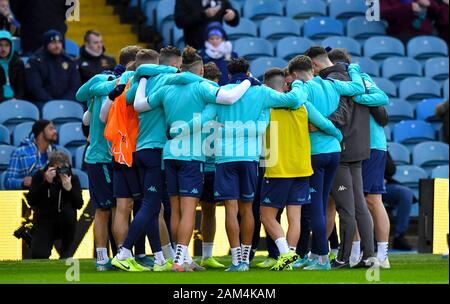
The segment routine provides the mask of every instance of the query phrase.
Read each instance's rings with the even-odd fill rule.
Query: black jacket
[[[15,53],[9,63],[9,67],[8,69],[10,84],[14,92],[14,98],[19,99],[24,99],[26,90],[25,87],[25,67],[23,62],[20,57]],[[0,102],[5,100],[3,93],[3,85],[6,84],[6,76],[4,70],[0,68]]]
[[[334,113],[330,115],[329,119],[334,123],[336,127],[340,129],[343,135],[343,140],[341,144],[342,148],[340,161],[343,163],[361,161],[370,158],[370,116],[369,107],[355,103],[351,97],[347,97],[341,96],[341,98],[338,110]],[[343,81],[350,81],[351,79],[344,64],[337,64],[325,69],[320,72],[320,77],[327,78],[327,77]]]
[[[15,0],[11,2],[11,7],[14,14],[17,19],[21,24],[21,36],[22,48],[25,53],[32,53],[41,47],[43,43],[43,34],[50,29],[58,30],[64,36],[67,30],[67,26],[65,22],[66,18],[66,14],[73,5],[66,5],[66,2],[74,2],[76,1],[56,0]]]
[[[82,192],[79,179],[76,175],[72,175],[72,187],[71,191],[66,191],[56,176],[53,183],[49,184],[45,179],[45,170],[39,170],[32,178],[32,183],[27,197],[29,205],[34,209],[34,220],[56,220],[59,214],[64,213],[65,210],[74,210],[82,208],[83,204]]]
[[[231,26],[238,26],[240,19],[239,12],[233,8],[228,0],[216,1],[217,2],[221,2],[222,8],[214,18],[207,18],[204,12],[205,8],[203,7],[202,0],[176,0],[174,19],[176,24],[179,28],[184,29],[184,37],[186,45],[189,45],[198,50],[204,47],[204,31],[207,25],[211,22],[217,21],[222,22],[223,17],[227,9],[232,9],[236,14],[235,19],[230,22],[226,22]]]
[[[115,58],[103,54],[97,57],[93,56],[86,51],[85,46],[80,47],[80,56],[76,59],[80,70],[81,81],[83,84],[85,83],[94,76],[106,70],[113,70],[116,64]]]
[[[26,79],[29,96],[33,101],[44,102],[51,100],[58,99],[75,100],[75,96],[77,91],[81,85],[80,76],[76,62],[66,53],[56,56],[50,54],[43,48],[35,53],[29,60],[26,66]]]

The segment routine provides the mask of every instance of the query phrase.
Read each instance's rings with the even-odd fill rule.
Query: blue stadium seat
[[[444,102],[446,100],[442,99],[426,99],[416,105],[416,115],[418,120],[421,120],[433,122],[441,121],[442,119],[436,117],[435,112],[436,106],[440,103]]]
[[[311,17],[323,16],[327,16],[327,6],[325,1],[310,0],[288,0],[286,3],[286,16],[296,19],[307,19]]]
[[[146,1],[144,7],[144,13],[147,18],[145,24],[147,26],[155,26],[155,20],[156,8],[159,2],[160,1]]]
[[[411,39],[407,45],[407,50],[408,56],[419,60],[423,60],[439,56],[448,56],[448,47],[445,41],[437,37],[431,36],[420,36]]]
[[[378,87],[382,90],[391,98],[395,98],[398,96],[397,89],[396,85],[391,81],[387,79],[383,78],[373,77],[374,82],[376,83]]]
[[[360,43],[352,38],[343,36],[345,37],[331,37],[324,39],[321,43],[323,47],[339,48],[343,48],[347,49],[348,53],[353,56],[361,56],[362,51]]]
[[[382,67],[382,76],[392,81],[401,80],[410,77],[422,77],[422,67],[420,63],[416,60],[411,58],[405,57],[391,57],[384,60]]]
[[[386,137],[387,141],[390,141],[388,142],[392,141],[392,131],[390,127],[389,126],[385,126],[384,129],[384,130]]]
[[[30,102],[22,100],[15,100],[13,101],[5,101],[0,104],[0,123],[8,127],[11,133],[14,126],[22,122],[29,121],[35,121],[39,119],[39,109],[35,105]]]
[[[258,36],[256,24],[251,20],[247,18],[241,18],[238,26],[234,27],[229,26],[225,22],[224,27],[224,29],[226,32],[229,40],[234,41],[234,40],[246,37],[256,37]]]
[[[277,40],[281,39],[285,37],[294,36],[300,36],[300,28],[298,24],[290,18],[284,17],[276,17],[272,16],[264,19],[260,25],[260,37],[265,38],[271,40]]]
[[[427,167],[431,169],[430,167],[434,167],[440,165],[447,165],[449,162],[449,148],[448,144],[441,142],[431,141],[418,143],[413,149],[412,157],[414,165],[423,167]]]
[[[428,179],[428,173],[423,169],[419,167],[412,165],[407,165],[405,166],[398,166],[396,172],[396,173],[393,177],[393,179],[412,189],[416,196],[417,197],[419,182],[420,179]]]
[[[230,3],[233,8],[238,11],[240,15],[242,15],[243,3],[239,1],[231,0],[230,1]]]
[[[413,78],[408,78],[401,81],[399,88],[399,93],[400,97],[406,100],[410,101],[414,101],[426,99],[431,98],[441,98],[441,90],[440,86],[437,82],[433,80],[428,78],[418,77],[411,77]]]
[[[238,51],[239,56],[246,58],[248,60],[252,60],[262,56],[267,56],[271,57],[274,55],[273,48],[272,44],[265,39],[261,38],[242,38],[234,41],[234,50]]]
[[[180,49],[184,49],[185,45],[184,36],[184,31],[175,26],[174,28],[173,26],[173,45],[178,48]]]
[[[0,145],[0,170],[5,170],[8,168],[11,155],[16,148],[14,146],[6,145]]]
[[[65,52],[71,56],[74,57],[78,57],[80,53],[80,49],[78,45],[73,41],[69,39],[66,38],[65,41]]]
[[[444,178],[448,179],[449,177],[449,165],[440,165],[442,166],[438,166],[432,170],[431,177],[432,178]]]
[[[399,39],[388,36],[376,36],[378,37],[373,37],[366,40],[364,44],[364,56],[369,57],[376,60],[380,60],[384,59],[388,57],[397,56],[405,56],[405,48],[403,44]]]
[[[81,188],[84,189],[89,189],[89,179],[87,173],[85,173],[85,172],[75,168],[72,169],[73,174],[77,175],[80,181]]]
[[[46,103],[43,107],[42,111],[42,115],[43,119],[51,120],[56,125],[60,125],[67,122],[77,122],[82,121],[84,111],[82,105],[74,101],[64,100],[54,100]]]
[[[266,17],[271,16],[283,16],[283,7],[280,1],[276,0],[255,0],[253,1],[245,1],[243,9],[243,13],[244,17],[254,20],[260,20]]]
[[[396,165],[408,165],[411,163],[410,158],[410,152],[408,148],[402,144],[391,142],[392,143],[388,143],[388,150],[393,160]]]
[[[408,144],[421,142],[429,140],[434,141],[435,139],[435,130],[432,125],[426,122],[417,120],[403,120],[395,125],[393,132],[394,141],[400,143]]]
[[[251,67],[251,72],[253,76],[261,80],[263,80],[264,73],[265,73],[267,69],[277,67],[282,69],[286,67],[288,63],[288,62],[283,59],[282,59],[275,57],[260,57],[252,62]]]
[[[443,95],[444,99],[449,99],[449,79],[447,79],[443,84]]]
[[[437,58],[432,58],[427,60],[425,64],[425,76],[429,78],[433,78],[434,80],[441,81],[448,79],[449,75],[449,58],[447,57],[435,57]]]
[[[388,113],[390,122],[398,122],[403,120],[414,119],[414,110],[411,104],[405,101],[406,100],[392,98],[391,100],[390,98],[389,104],[385,107]]]
[[[307,49],[315,45],[315,42],[307,38],[299,37],[288,37],[280,40],[277,45],[276,52],[277,56],[284,59],[289,60],[296,56],[300,54],[304,54]]]
[[[9,129],[2,125],[0,125],[0,144],[5,145],[10,145],[11,142],[10,133]]]
[[[328,17],[313,17],[305,22],[303,30],[305,37],[312,39],[322,39],[326,38],[330,36],[344,36],[344,27],[341,21]]]
[[[81,123],[73,122],[68,122],[70,123],[63,124],[60,129],[59,134],[59,144],[66,148],[70,151],[71,155],[75,155],[76,148],[85,144],[86,144],[86,139],[82,131],[82,127]]]
[[[372,77],[379,77],[380,75],[380,67],[376,61],[372,59],[365,57],[353,57],[352,60],[353,63],[359,64],[361,68],[361,72],[369,74]]]
[[[75,168],[80,169],[81,169],[84,161],[84,154],[86,147],[86,145],[84,145],[77,148],[75,154]]]
[[[6,171],[2,172],[0,172],[0,190],[5,190],[4,183]]]
[[[360,40],[364,40],[376,36],[385,36],[387,27],[385,23],[381,21],[370,21],[372,22],[367,21],[366,17],[354,17],[349,19],[347,23],[347,36]]]
[[[32,127],[34,123],[35,122],[25,122],[18,124],[14,129],[12,135],[13,133],[13,145],[16,146],[20,146],[20,145],[23,140],[31,135]]]
[[[365,4],[365,1],[357,0],[334,0],[330,1],[329,8],[329,15],[337,19],[348,19],[352,17],[359,16],[365,16],[368,8]]]
[[[156,9],[156,25],[158,30],[161,31],[163,24],[167,21],[173,21],[175,6],[175,0],[162,0],[158,2]]]

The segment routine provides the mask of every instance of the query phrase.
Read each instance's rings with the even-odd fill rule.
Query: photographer
[[[50,257],[52,248],[55,240],[61,239],[61,243],[60,258],[66,258],[71,256],[70,250],[74,238],[77,219],[77,215],[76,210],[83,206],[83,201],[79,178],[71,173],[70,161],[68,156],[62,152],[57,151],[50,154],[48,165],[43,170],[39,170],[32,178],[32,182],[30,190],[28,194],[28,202],[33,209],[34,213],[33,224],[31,250],[32,248],[32,258],[37,259],[47,259]]]

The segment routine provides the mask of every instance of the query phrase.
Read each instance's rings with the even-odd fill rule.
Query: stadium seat
[[[449,79],[447,79],[443,84],[443,95],[444,99],[449,99]]]
[[[347,49],[348,53],[353,56],[361,56],[361,47],[360,43],[352,38],[348,37],[331,37],[324,39],[321,43],[323,47],[339,48],[343,48]]]
[[[56,125],[60,125],[67,122],[78,122],[82,121],[84,111],[82,105],[78,102],[66,100],[54,100],[46,103],[43,107],[42,111],[42,115],[43,119],[51,120]]]
[[[81,188],[84,189],[89,189],[89,179],[87,173],[76,168],[72,168],[72,170],[73,174],[77,175],[80,181]]]
[[[385,92],[390,98],[395,98],[398,96],[397,89],[396,85],[391,81],[384,78],[374,77],[372,78],[379,88]]]
[[[0,190],[4,190],[5,189],[4,184],[5,177],[6,171],[2,172],[0,172]]]
[[[283,16],[283,7],[280,1],[276,0],[254,0],[252,1],[245,1],[243,9],[243,16],[250,19],[255,20],[260,20],[266,17],[271,16]]]
[[[366,17],[354,17],[349,19],[347,23],[347,36],[360,40],[364,40],[376,36],[386,36],[386,24],[381,21],[370,21],[372,22],[367,21]]]
[[[155,25],[155,19],[156,11],[155,11],[158,4],[158,1],[146,1],[144,7],[144,13],[146,17],[145,25],[149,27],[154,27]]]
[[[423,60],[439,56],[448,56],[448,47],[445,41],[437,37],[431,36],[420,36],[411,39],[407,45],[407,50],[408,56],[419,60]]]
[[[243,3],[239,1],[234,0],[230,0],[230,3],[234,9],[238,11],[241,16],[242,16]]]
[[[248,60],[252,60],[262,56],[266,56],[273,57],[273,48],[272,44],[265,39],[261,38],[242,38],[234,41],[234,49],[238,51],[239,56],[246,58]]]
[[[13,133],[13,145],[16,146],[20,146],[21,142],[26,138],[30,136],[34,122],[24,122],[22,123],[17,125],[14,129],[12,135]]]
[[[354,63],[359,64],[361,68],[361,72],[366,73],[372,77],[379,77],[380,75],[380,68],[378,64],[375,60],[365,57],[352,57],[352,63]]]
[[[411,163],[410,158],[410,153],[409,149],[405,146],[401,144],[392,142],[391,142],[389,143],[388,144],[388,150],[393,160],[396,165],[408,165]]]
[[[396,81],[402,80],[409,77],[422,77],[422,67],[420,63],[416,60],[411,58],[405,57],[391,57],[384,60],[382,67],[382,76],[392,81]]]
[[[328,17],[313,17],[305,21],[303,31],[305,37],[312,39],[322,39],[326,38],[330,36],[344,36],[344,27],[341,21]]]
[[[309,19],[310,17],[325,16],[327,15],[327,6],[325,1],[310,0],[288,0],[286,3],[286,16],[296,19]]]
[[[184,31],[175,26],[174,28],[173,26],[173,45],[178,48],[180,49],[184,49],[185,45],[184,36]]]
[[[276,17],[272,16],[264,19],[260,25],[260,37],[271,40],[277,40],[281,39],[285,37],[294,36],[300,36],[300,29],[298,24],[290,18],[284,17]]]
[[[432,125],[426,122],[417,120],[403,120],[395,125],[393,132],[394,141],[400,143],[416,143],[424,141],[431,140],[431,141],[435,140],[435,131]]]
[[[427,167],[431,169],[430,167],[434,167],[440,165],[445,165],[449,163],[449,148],[448,144],[441,142],[431,141],[418,143],[413,149],[412,158],[414,165],[423,167]]]
[[[307,49],[315,45],[315,42],[307,38],[299,37],[288,37],[280,40],[277,45],[276,50],[277,57],[282,58],[286,60],[289,60],[296,56],[300,54],[304,54]]]
[[[411,104],[405,101],[406,100],[392,98],[391,100],[390,98],[389,104],[385,106],[389,116],[389,121],[392,122],[398,122],[403,120],[414,119],[414,110]]]
[[[6,145],[0,145],[0,170],[2,171],[7,169],[8,168],[11,155],[16,148],[14,146]]]
[[[64,147],[70,151],[71,155],[75,155],[76,148],[85,144],[86,144],[86,139],[82,131],[81,123],[69,122],[70,123],[63,124],[60,129],[59,134],[59,144]]]
[[[447,57],[435,57],[437,58],[432,58],[427,60],[425,64],[425,76],[429,78],[433,78],[434,80],[441,81],[448,79],[449,75],[449,58]]]
[[[440,103],[444,102],[446,100],[442,99],[426,99],[416,105],[416,115],[418,120],[430,121],[431,122],[442,121],[442,119],[436,117],[435,112],[436,106]]]
[[[248,37],[257,37],[258,35],[257,31],[257,27],[255,23],[249,19],[245,18],[241,18],[238,26],[234,27],[229,26],[225,22],[224,26],[224,30],[226,31],[228,38],[228,40],[233,41],[241,38]]]
[[[81,146],[76,149],[75,158],[75,168],[80,169],[81,169],[84,161],[84,154],[86,147],[86,145],[82,145],[84,146]]]
[[[78,57],[80,53],[80,49],[78,45],[73,41],[69,39],[66,38],[65,41],[65,52],[71,56],[74,57]]]
[[[410,101],[414,101],[432,98],[441,98],[441,90],[440,86],[437,82],[433,80],[428,78],[418,77],[413,77],[402,80],[399,87],[399,93],[400,97],[406,100]]]
[[[393,179],[412,189],[416,196],[417,197],[418,190],[419,184],[420,179],[427,179],[428,175],[426,171],[419,167],[412,165],[406,165],[404,166],[398,166],[396,172],[396,173],[393,177]]]
[[[431,178],[444,178],[448,179],[449,177],[449,165],[440,165],[442,166],[438,166],[432,170],[431,174]]]
[[[175,0],[162,0],[158,2],[156,9],[156,25],[158,30],[161,31],[162,28],[164,23],[168,21],[172,21],[174,16],[175,4]]]
[[[389,126],[385,126],[384,129],[384,130],[386,137],[387,141],[390,141],[388,142],[392,141],[392,131],[390,127]]]
[[[11,142],[10,133],[9,129],[2,125],[0,125],[0,144],[3,145],[10,145]]]
[[[16,100],[12,101],[5,101],[0,104],[0,123],[9,128],[10,132],[12,131],[14,126],[22,122],[29,121],[35,121],[39,119],[39,109],[35,105],[30,102],[22,100]]]
[[[329,15],[334,18],[339,19],[348,19],[352,17],[359,16],[365,16],[368,8],[365,4],[365,1],[357,0],[334,0],[330,1],[329,8]]]
[[[251,72],[253,76],[261,80],[263,80],[263,78],[264,74],[267,69],[275,67],[282,68],[282,69],[287,66],[288,62],[283,59],[282,59],[275,57],[260,57],[252,62],[251,67]]]
[[[405,48],[402,42],[396,38],[388,36],[376,36],[378,37],[373,37],[366,40],[364,44],[364,56],[377,60],[381,60],[388,57],[397,56],[405,56]]]

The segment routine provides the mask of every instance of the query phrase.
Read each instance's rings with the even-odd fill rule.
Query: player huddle
[[[370,209],[377,225],[385,225],[387,216],[380,198],[384,188],[384,163],[386,159],[386,139],[382,128],[386,115],[383,107],[389,100],[367,74],[361,74],[358,65],[354,65],[345,50],[337,49],[330,52],[320,47],[312,47],[307,52],[292,59],[286,69],[271,69],[266,72],[263,84],[252,77],[246,59],[233,59],[228,66],[230,83],[219,88],[220,71],[213,65],[204,65],[197,51],[187,46],[183,52],[171,46],[156,51],[130,46],[121,51],[119,63],[127,68],[123,73],[104,73],[94,77],[78,90],[77,99],[89,105],[82,122],[90,128],[90,142],[85,159],[88,166],[91,200],[96,206],[94,233],[97,258],[96,269],[102,271],[118,268],[127,271],[165,271],[186,272],[225,267],[212,256],[216,226],[215,209],[217,201],[225,204],[225,226],[231,250],[232,262],[226,271],[248,271],[257,245],[254,241],[259,234],[260,221],[274,244],[276,259],[270,258],[257,266],[279,271],[300,268],[307,270],[329,270],[333,268],[369,267],[374,257],[374,226]],[[200,202],[202,209],[203,256],[199,266],[189,254],[188,247],[194,230],[196,207]],[[383,268],[390,268],[387,253],[389,229],[375,229],[378,246],[376,259]],[[341,245],[336,259],[329,252],[328,239],[334,227],[334,204],[339,215]],[[108,223],[112,217],[112,235],[120,250],[111,260],[107,253]],[[279,218],[285,208],[289,226],[287,233],[282,230]],[[145,254],[145,235],[149,241],[154,257],[154,261]],[[134,217],[130,224],[128,219],[134,210]],[[308,247],[310,234],[312,238],[310,253]]]

